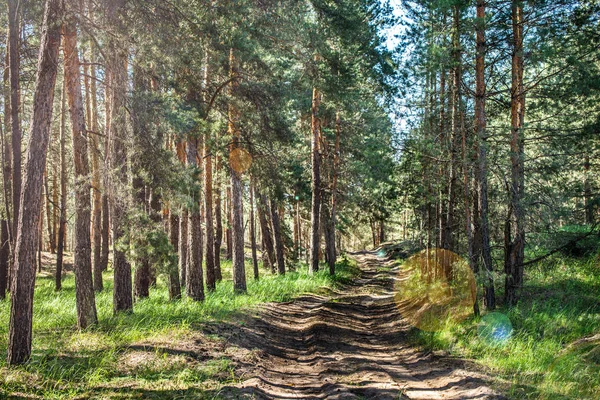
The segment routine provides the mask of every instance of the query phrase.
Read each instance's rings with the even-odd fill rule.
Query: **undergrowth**
[[[443,329],[434,333],[430,333],[414,330],[414,339],[425,348],[448,351],[453,355],[472,359],[490,369],[510,399],[600,399],[600,265],[597,255],[586,259],[568,258],[563,255],[557,255],[526,269],[525,284],[518,304],[512,308],[501,307],[495,311],[508,316],[512,325],[512,336],[505,340],[492,341],[478,334],[478,328],[484,323],[481,318],[472,318],[464,322],[448,321]],[[502,299],[502,293],[498,293],[498,299]]]

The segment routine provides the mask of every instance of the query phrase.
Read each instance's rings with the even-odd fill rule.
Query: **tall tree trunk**
[[[312,181],[311,188],[312,192],[311,211],[310,256],[309,271],[313,273],[319,270],[320,232],[321,181],[320,168],[321,159],[320,150],[320,141],[321,129],[319,115],[319,110],[321,99],[321,95],[318,89],[313,87],[311,114],[311,130],[312,134],[311,139],[312,177]],[[315,56],[315,61],[319,60],[319,56]]]
[[[221,264],[221,249],[223,233],[222,218],[222,192],[220,171],[222,170],[222,162],[221,158],[218,154],[216,158],[215,183],[215,207],[214,211],[215,217],[214,250],[215,264],[214,263],[215,275],[215,281],[222,281]]]
[[[590,158],[587,153],[584,157],[584,162],[583,164],[584,170],[584,220],[585,224],[592,224],[595,222],[594,213],[594,207],[592,203],[592,194],[590,166]]]
[[[294,238],[294,252],[293,256],[295,261],[298,261],[300,257],[300,243],[301,241],[300,236],[301,226],[300,228],[299,207],[299,202],[297,194],[296,199],[292,213],[293,223],[294,235],[293,240]]]
[[[214,243],[213,206],[213,191],[212,184],[213,180],[212,171],[212,162],[210,130],[207,129],[204,137],[203,148],[204,170],[204,198],[205,216],[206,238],[205,244],[206,256],[206,282],[207,290],[212,291],[216,288],[215,262]],[[208,84],[208,55],[205,59],[204,83],[205,89]]]
[[[233,252],[232,247],[232,196],[231,187],[229,184],[226,189],[225,209],[226,221],[227,223],[225,229],[226,259],[231,261]]]
[[[169,296],[170,300],[173,300],[181,298],[181,287],[179,277],[179,272],[177,266],[171,266],[171,269],[169,271]],[[179,245],[180,218],[171,210],[169,216],[170,225],[169,230],[170,243],[171,243],[174,249],[178,249]]]
[[[285,274],[285,269],[284,250],[280,217],[278,212],[278,208],[276,203],[272,198],[270,201],[270,205],[272,220],[273,230],[273,234],[275,245],[275,249],[277,264],[277,270],[280,275]]]
[[[74,266],[78,328],[83,329],[98,322],[97,317],[92,275],[90,227],[91,211],[88,150],[84,108],[80,78],[80,68],[77,44],[77,24],[74,15],[79,7],[71,0],[68,3],[68,16],[63,25],[63,33],[64,75],[66,83],[68,104],[70,112],[72,133],[73,154],[75,174],[75,205],[76,213],[74,234],[75,238]]]
[[[449,171],[448,194],[448,204],[446,220],[446,232],[444,236],[446,241],[441,246],[446,249],[454,250],[455,246],[455,242],[454,237],[457,225],[456,209],[458,167],[457,158],[457,142],[464,127],[463,121],[462,92],[461,88],[462,82],[462,54],[460,42],[461,26],[460,27],[461,15],[461,5],[455,5],[453,11],[454,28],[453,31],[453,48],[452,53],[454,66],[453,67],[453,79],[452,94],[453,98],[452,121],[452,128],[450,140],[450,160]]]
[[[53,223],[52,219],[53,211],[52,213],[50,186],[48,180],[47,165],[46,167],[44,177],[44,186],[46,217],[47,224],[48,244],[48,249],[50,253],[54,254],[56,250],[55,237],[53,230]]]
[[[274,274],[276,261],[275,256],[275,252],[273,240],[273,235],[269,225],[270,208],[266,200],[264,193],[257,192],[259,222],[261,227],[264,255],[263,260],[266,261],[266,265]]]
[[[52,205],[53,203],[52,212],[52,226],[53,224],[52,232],[55,249],[54,255],[56,253],[57,237],[58,228],[59,208],[59,192],[58,185],[59,175],[59,171],[60,159],[57,163],[56,160],[53,164],[52,194]],[[57,140],[54,141],[57,142]]]
[[[189,218],[188,211],[182,207],[179,219],[178,246],[176,249],[178,254],[180,285],[183,289],[187,287],[187,272],[189,259],[188,238],[188,224]],[[186,164],[187,157],[186,150],[186,141],[179,139],[175,145],[175,150],[179,161],[182,165]],[[170,216],[174,209],[167,213]],[[168,224],[168,229],[170,229],[171,220]],[[170,148],[170,144],[166,147]]]
[[[63,76],[63,82],[61,94],[60,121],[60,129],[59,134],[60,146],[60,185],[61,189],[60,202],[60,208],[59,225],[57,235],[57,250],[56,263],[55,290],[60,291],[62,287],[62,274],[65,246],[65,237],[67,218],[67,185],[66,142],[66,90],[66,81]]]
[[[228,131],[232,138],[232,143],[230,147],[230,168],[231,190],[231,210],[228,210],[232,220],[231,232],[232,266],[234,290],[238,292],[246,292],[246,287],[245,265],[244,246],[244,235],[243,214],[242,187],[241,176],[243,171],[239,171],[231,161],[231,155],[240,150],[240,133],[238,124],[240,118],[239,111],[234,103],[230,103],[228,107],[229,111],[229,116]],[[231,95],[235,97],[239,81],[239,66],[233,49],[231,47],[229,61],[231,83],[230,90]]]
[[[12,177],[13,225],[12,229],[13,235],[13,242],[16,238],[19,217],[21,187],[22,183],[22,158],[21,154],[22,138],[20,119],[19,115],[20,107],[20,42],[19,38],[20,34],[20,11],[19,7],[21,2],[17,0],[8,0],[8,23],[9,27],[8,36],[8,46],[10,81],[10,107],[11,129],[12,155]]]
[[[333,239],[330,248],[330,253],[328,258],[329,266],[329,271],[331,275],[335,274],[335,264],[337,260],[337,252],[335,242],[336,231],[337,201],[337,187],[339,170],[340,158],[341,125],[341,116],[339,110],[336,114],[335,130],[336,134],[335,141],[335,150],[333,162],[332,193],[331,191],[331,214],[329,223],[332,237]]]
[[[479,208],[479,231],[481,242],[480,247],[486,276],[484,282],[484,306],[489,310],[493,310],[495,306],[495,294],[493,280],[493,267],[491,253],[489,233],[488,202],[487,161],[487,150],[486,113],[485,109],[486,101],[485,60],[486,47],[485,38],[485,0],[477,0],[476,58],[475,126],[479,149],[478,162],[478,170],[476,176],[478,182]],[[466,205],[470,201],[468,193],[468,183],[466,183]],[[470,251],[470,257],[474,256],[471,242]],[[464,143],[465,150],[466,152],[466,143]],[[469,237],[472,243],[473,238]],[[469,225],[469,235],[471,229]],[[474,268],[476,273],[478,268]]]
[[[6,293],[8,285],[8,272],[10,252],[8,224],[7,220],[1,220],[0,223],[0,300],[4,300],[6,297]]]
[[[105,184],[104,188],[104,192],[102,195],[102,210],[101,214],[102,220],[102,224],[100,261],[100,265],[98,269],[101,271],[106,271],[108,267],[110,248],[110,208],[107,188]],[[104,147],[108,150],[108,145]],[[100,289],[96,285],[96,290]]]
[[[250,188],[250,214],[249,218],[250,228],[250,237],[252,257],[253,271],[255,280],[259,280],[259,272],[257,255],[256,242],[255,216],[254,213],[254,186],[251,181]]]
[[[186,274],[186,293],[192,299],[196,301],[200,301],[204,300],[204,289],[202,265],[201,250],[201,217],[199,207],[198,193],[192,193],[192,207],[188,212],[188,262]],[[194,168],[197,166],[198,141],[194,138],[189,138],[187,142],[187,161],[188,165]]]
[[[126,137],[126,115],[125,102],[127,86],[127,69],[128,57],[126,46],[118,38],[112,37],[107,45],[107,67],[108,83],[106,88],[110,121],[107,133],[110,148],[109,155],[109,169],[111,173],[108,187],[112,230],[114,279],[113,294],[113,309],[115,313],[122,311],[129,311],[133,309],[132,279],[131,266],[126,257],[122,241],[125,236],[127,224],[125,205],[126,201],[122,197],[127,195],[128,178],[127,173],[127,153],[124,141]],[[107,13],[110,24],[117,29],[123,29],[119,16],[124,6],[124,0],[110,0],[107,5]]]
[[[185,288],[186,286],[186,277],[188,261],[188,247],[187,249],[188,241],[188,214],[187,210],[182,210],[179,220],[179,228],[178,247],[179,263],[180,285]]]
[[[141,213],[148,214],[147,205],[146,186],[143,179],[144,169],[144,164],[142,152],[144,147],[143,143],[148,132],[146,121],[147,116],[144,113],[145,104],[142,104],[146,97],[149,87],[147,80],[144,76],[144,71],[137,65],[133,67],[134,80],[134,88],[135,94],[131,113],[134,141],[136,148],[132,156],[132,160],[133,178],[132,182],[136,206]],[[151,273],[150,268],[150,261],[146,255],[136,261],[134,272],[134,296],[139,299],[149,297],[150,277]]]
[[[61,38],[60,23],[63,13],[61,0],[48,0],[46,3],[40,48],[38,59],[37,73],[33,104],[33,112],[30,127],[26,161],[25,178],[20,203],[23,212],[19,213],[15,252],[15,275],[11,306],[7,364],[12,365],[21,364],[27,361],[31,356],[33,300],[35,277],[35,258],[38,241],[38,228],[40,216],[42,195],[42,179],[47,153],[52,117],[54,93],[58,64],[58,55]]]
[[[505,302],[509,305],[514,305],[518,297],[517,292],[522,285],[525,237],[523,204],[524,190],[524,135],[523,131],[525,99],[523,84],[523,7],[522,0],[512,0],[512,20],[513,42],[512,69],[511,102],[511,140],[510,147],[511,169],[511,182],[510,191],[512,216],[510,220],[512,232],[512,239],[509,247],[505,250],[507,254],[505,266]]]
[[[101,178],[100,164],[99,133],[97,98],[96,69],[94,64],[95,56],[93,46],[90,46],[91,63],[89,67],[89,74],[86,73],[86,87],[89,122],[92,132],[90,136],[90,147],[92,174],[92,185],[93,201],[92,216],[93,220],[92,229],[93,268],[94,282],[94,290],[98,292],[103,291],[102,273],[104,269],[102,263],[102,250],[101,246],[102,240],[102,201]]]
[[[9,141],[9,132],[11,131],[10,120],[10,107],[11,91],[9,85],[9,69],[3,68],[4,110],[4,130],[1,137],[2,141],[2,157],[4,208],[8,226],[9,244],[9,252],[12,248],[13,238],[11,213],[12,195],[12,157],[11,144]],[[7,279],[11,283],[11,263],[9,258],[9,267]],[[9,51],[7,51],[5,57],[5,64],[9,66]],[[7,50],[9,46],[9,38],[7,38]],[[7,290],[11,289],[9,284]]]

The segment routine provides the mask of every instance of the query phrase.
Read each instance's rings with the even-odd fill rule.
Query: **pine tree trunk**
[[[106,271],[108,268],[110,248],[110,208],[108,194],[105,184],[105,190],[102,196],[102,210],[101,214],[102,220],[101,247],[101,251],[100,266],[98,269],[101,271]],[[96,290],[98,290],[99,286],[96,286]],[[106,145],[105,148],[109,148]]]
[[[232,260],[232,224],[233,226],[232,217],[232,194],[231,187],[229,184],[226,189],[225,214],[227,223],[225,229],[226,253],[226,260]]]
[[[321,99],[321,95],[317,88],[313,88],[311,118],[311,130],[312,134],[311,143],[312,173],[312,181],[311,188],[312,192],[311,211],[310,256],[309,271],[312,273],[319,271],[320,231],[321,182],[320,169],[321,158],[319,141],[321,133],[320,121],[318,116]],[[318,57],[315,57],[315,61],[318,61]]]
[[[257,280],[259,279],[259,272],[257,255],[256,242],[256,230],[255,226],[254,203],[254,186],[251,182],[250,189],[250,224],[250,237],[253,267],[254,279]]]
[[[259,192],[257,192],[259,222],[261,227],[263,243],[263,251],[265,256],[262,260],[267,262],[265,264],[274,274],[276,261],[275,256],[275,252],[272,232],[269,226],[269,218],[266,216],[270,215],[269,206],[267,203],[265,195]]]
[[[20,107],[20,17],[20,11],[19,7],[21,2],[17,0],[8,0],[8,44],[10,91],[10,109],[11,131],[12,155],[12,187],[13,225],[12,229],[13,235],[13,243],[16,238],[19,217],[21,188],[22,182],[22,155],[21,157],[22,135],[19,113]]]
[[[205,210],[206,241],[205,240],[206,260],[206,282],[207,290],[212,291],[216,289],[215,262],[214,243],[215,239],[214,234],[213,216],[212,175],[212,160],[211,151],[209,147],[209,137],[207,132],[203,147],[204,169],[204,192],[205,196],[204,200]]]
[[[46,220],[48,239],[48,249],[52,255],[56,252],[55,242],[55,235],[53,235],[52,213],[51,200],[50,186],[48,180],[47,165],[46,167],[44,177],[44,185]]]
[[[461,15],[461,10],[460,5],[455,5],[453,11],[454,26],[453,33],[453,77],[452,94],[453,98],[452,119],[452,128],[450,140],[450,160],[449,171],[448,194],[448,205],[446,219],[446,226],[447,232],[444,234],[445,242],[441,244],[444,249],[455,250],[455,240],[454,236],[457,225],[456,208],[458,167],[457,158],[457,142],[461,135],[461,130],[465,130],[462,121],[462,92],[461,88],[462,82],[462,76],[460,39],[461,29],[460,23]]]
[[[103,220],[102,211],[103,206],[102,201],[101,178],[100,164],[99,131],[97,98],[96,69],[94,64],[95,56],[92,45],[90,51],[92,64],[90,65],[89,72],[90,77],[86,77],[86,82],[89,81],[89,94],[87,103],[89,110],[88,115],[92,132],[90,136],[90,148],[92,172],[92,181],[93,201],[92,216],[93,220],[92,229],[93,233],[92,237],[93,259],[94,290],[98,292],[103,291],[103,281],[102,273],[104,269],[102,262],[102,224]]]
[[[31,356],[33,300],[35,277],[35,257],[38,240],[38,228],[40,216],[42,195],[42,179],[47,153],[52,117],[54,93],[58,64],[58,57],[61,35],[59,22],[62,18],[62,2],[58,0],[48,0],[46,3],[38,63],[33,105],[33,112],[30,127],[26,161],[25,176],[21,199],[22,212],[17,214],[18,218],[15,253],[15,275],[11,306],[7,364],[12,365],[21,364],[27,361]]]
[[[67,96],[71,120],[73,152],[75,175],[75,234],[74,263],[76,300],[78,320],[78,328],[83,329],[98,322],[97,317],[92,275],[90,227],[91,213],[89,167],[86,124],[80,79],[80,68],[77,44],[77,24],[72,15],[63,24],[64,75],[66,80]],[[73,0],[69,0],[68,4],[69,14],[73,15],[78,7]]]
[[[187,246],[188,240],[188,214],[187,210],[182,210],[179,220],[178,250],[179,260],[179,265],[180,283],[181,287],[186,287],[186,277],[188,261],[188,250]]]
[[[3,79],[4,99],[4,119],[2,123],[4,124],[4,130],[1,137],[2,141],[2,159],[4,207],[8,226],[9,246],[9,251],[12,250],[13,238],[11,212],[11,208],[12,200],[11,196],[12,192],[12,159],[11,144],[8,139],[11,130],[10,121],[10,105],[11,91],[9,85],[9,71],[4,67]],[[9,255],[9,263],[7,275],[7,290],[10,290],[11,274],[11,264]],[[9,65],[9,50],[5,55],[5,65]],[[9,46],[9,38],[7,38],[7,49]]]
[[[175,266],[171,266],[168,276],[169,276],[169,296],[170,300],[173,300],[181,298],[181,287],[179,277],[179,271]],[[179,245],[180,218],[171,210],[169,214],[169,219],[170,223],[169,232],[170,242],[174,249],[178,249]]]
[[[294,207],[292,213],[293,223],[294,235],[293,240],[294,238],[294,254],[293,252],[294,261],[298,261],[300,257],[300,231],[299,206],[299,200],[296,200]],[[296,194],[296,199],[299,197]]]
[[[8,234],[8,221],[4,219],[0,223],[0,300],[4,300],[6,297],[6,291],[8,288],[8,263],[10,256],[10,237]]]
[[[330,233],[331,237],[330,253],[328,258],[329,266],[329,271],[331,275],[335,275],[335,266],[337,259],[337,253],[335,240],[336,234],[337,192],[337,187],[339,170],[340,158],[341,125],[341,117],[339,111],[336,114],[336,121],[335,123],[336,127],[335,150],[333,162],[332,190],[331,197],[331,211],[329,223],[330,225]]]
[[[495,295],[493,281],[493,267],[490,248],[488,208],[487,155],[486,110],[485,112],[486,98],[485,63],[486,46],[485,41],[485,0],[477,0],[476,60],[475,126],[479,149],[478,160],[478,170],[476,176],[478,182],[479,208],[479,233],[481,242],[480,247],[486,276],[484,282],[485,293],[484,298],[484,306],[489,310],[493,310],[495,306]],[[468,185],[466,184],[467,205],[470,200],[468,196]],[[470,256],[473,257],[473,250],[471,245]]]
[[[6,293],[8,285],[8,272],[10,252],[9,237],[8,224],[7,220],[1,220],[0,223],[0,300],[4,300],[6,297]]]
[[[222,165],[221,157],[217,155],[216,171],[215,172],[215,207],[214,211],[215,219],[214,248],[214,258],[215,279],[217,282],[222,280],[221,263],[221,249],[223,233],[222,218],[222,197],[220,172],[222,169],[221,163]]]
[[[284,250],[280,217],[278,211],[277,204],[272,198],[270,201],[270,206],[272,218],[273,232],[277,265],[277,270],[280,275],[285,274],[285,269]]]
[[[143,99],[149,90],[148,83],[141,68],[137,65],[133,67],[134,92],[135,92],[131,116],[132,120],[133,134],[134,142],[137,148],[132,158],[133,177],[132,182],[136,205],[139,212],[147,214],[146,193],[147,189],[143,179],[144,169],[144,164],[141,153],[144,145],[143,142],[147,133],[146,117],[144,113],[145,104],[141,104],[140,95]],[[136,261],[134,272],[134,296],[139,299],[149,297],[150,278],[151,274],[150,267],[150,261],[145,255]]]
[[[126,257],[123,247],[126,243],[121,243],[125,236],[127,221],[125,209],[128,183],[127,170],[127,153],[124,141],[126,137],[126,106],[125,102],[127,86],[127,66],[128,60],[126,46],[113,36],[107,45],[108,58],[107,65],[108,84],[106,90],[110,121],[107,134],[109,142],[109,169],[111,173],[108,186],[112,231],[114,280],[113,293],[113,309],[115,313],[122,311],[131,311],[133,307],[132,279],[131,266]],[[122,29],[121,22],[119,16],[124,6],[124,0],[111,0],[107,6],[107,13],[111,24],[118,29]]]
[[[513,42],[512,69],[511,100],[511,140],[510,147],[511,169],[511,184],[510,189],[512,216],[510,220],[512,232],[512,237],[509,248],[505,249],[507,253],[505,268],[505,302],[509,305],[515,305],[518,298],[518,291],[522,284],[525,240],[523,202],[524,192],[524,135],[523,131],[525,99],[523,87],[523,17],[522,0],[512,0],[512,20]]]
[[[202,265],[201,250],[201,217],[199,209],[199,204],[198,193],[192,193],[193,202],[193,206],[188,212],[188,262],[186,274],[186,292],[189,297],[196,301],[200,301],[204,300],[204,289]],[[187,162],[189,166],[196,167],[197,163],[198,144],[196,139],[190,138],[187,142]]]
[[[235,167],[235,163],[231,163],[231,156],[236,150],[240,149],[239,114],[239,109],[231,102],[228,107],[229,111],[229,116],[228,131],[232,138],[232,143],[230,147],[230,166],[231,194],[230,211],[228,208],[228,214],[232,220],[231,229],[231,241],[232,261],[233,282],[234,290],[238,292],[246,292],[246,286],[244,244],[243,204],[242,195],[242,184],[241,179],[242,171],[238,171]],[[229,57],[230,77],[232,81],[230,88],[231,95],[235,96],[237,91],[239,75],[239,66],[233,48],[231,48]]]
[[[61,95],[61,107],[59,141],[60,139],[60,185],[61,189],[60,202],[60,208],[59,225],[57,235],[57,250],[56,263],[55,290],[60,291],[62,287],[62,272],[64,256],[66,223],[67,223],[67,185],[66,142],[66,115],[67,111],[66,104],[66,80],[63,79]]]
[[[590,158],[587,153],[584,157],[583,169],[584,175],[584,224],[592,224],[595,222],[594,213],[594,207],[592,203],[592,189],[591,182],[592,182],[590,170]]]

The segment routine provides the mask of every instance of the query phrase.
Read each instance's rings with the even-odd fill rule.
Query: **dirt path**
[[[272,304],[262,307],[258,314],[243,323],[219,327],[217,334],[225,339],[229,346],[237,348],[234,352],[238,365],[237,374],[243,378],[236,387],[223,388],[218,397],[269,399],[499,399],[504,398],[486,386],[490,379],[483,374],[474,372],[472,366],[465,362],[423,353],[410,346],[406,338],[409,327],[399,314],[393,299],[393,278],[395,274],[394,264],[369,253],[355,254],[363,271],[360,278],[340,292],[332,292],[328,297],[305,296],[288,303]]]

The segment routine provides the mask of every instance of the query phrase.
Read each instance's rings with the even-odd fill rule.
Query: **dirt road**
[[[500,399],[504,398],[489,387],[490,378],[473,370],[474,366],[467,362],[424,353],[408,344],[407,333],[411,328],[400,315],[394,302],[393,281],[396,271],[394,263],[371,253],[354,254],[361,267],[361,276],[354,283],[326,296],[305,296],[288,303],[272,304],[262,307],[258,313],[243,323],[220,327],[216,333],[227,341],[239,358],[236,374],[242,377],[239,384],[223,389],[217,396],[227,398],[284,399]]]

